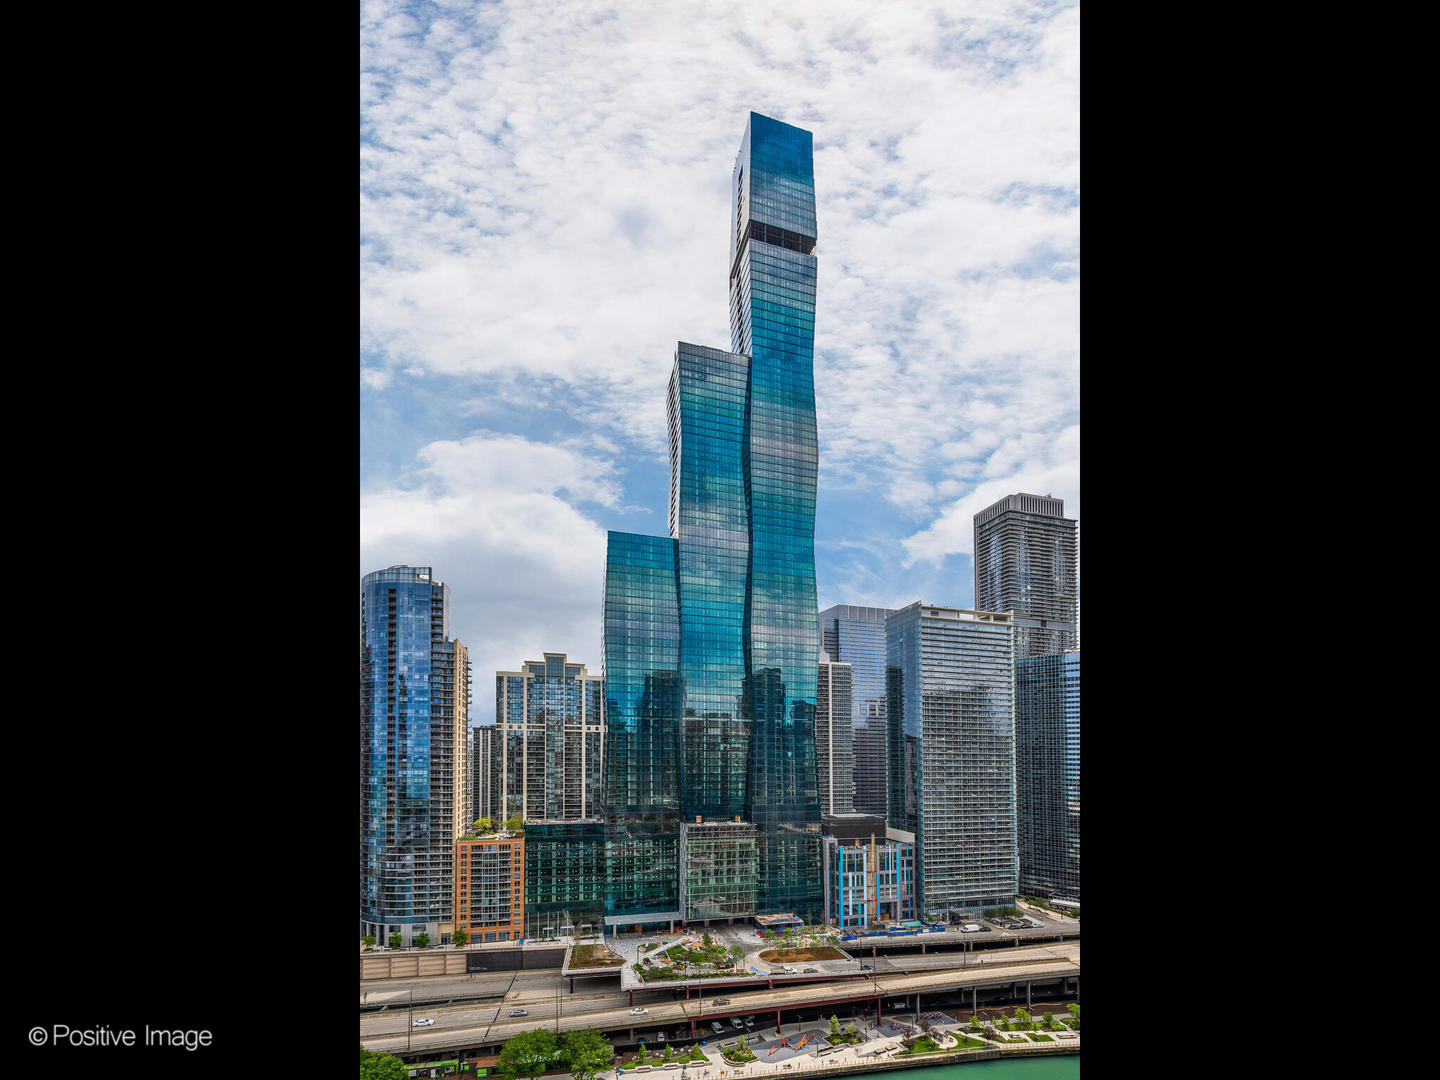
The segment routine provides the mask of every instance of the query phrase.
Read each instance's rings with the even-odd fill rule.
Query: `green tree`
[[[1073,1002],[1066,1005],[1067,1010],[1071,1013],[1074,1022],[1073,1026],[1078,1030],[1080,1025],[1080,1006],[1078,1002]]]
[[[390,934],[388,941],[388,947],[392,949],[397,949],[401,947],[402,941],[401,935],[398,932]]]
[[[853,1040],[858,1036],[858,1029],[853,1020],[845,1026],[844,1031],[846,1036]]]
[[[362,1049],[362,1058],[360,1064],[360,1080],[408,1080],[408,1069],[401,1059],[392,1055],[379,1053],[367,1053]]]
[[[457,929],[451,936],[452,944],[456,946],[463,946],[468,943],[469,937],[468,932],[462,929]]]
[[[429,946],[430,940],[428,933],[423,932],[415,938],[415,945],[420,948],[423,949]]]
[[[733,945],[729,947],[728,953],[734,958],[736,962],[740,961],[743,957],[743,949],[738,945]]]
[[[519,832],[523,830],[524,823],[522,816],[516,815],[511,817],[504,822],[504,827],[507,831],[514,832]]]
[[[783,932],[783,937],[784,943],[783,954],[787,955],[794,951],[794,946],[797,936],[794,927],[786,927]]]
[[[1031,1028],[1031,1014],[1025,1008],[1016,1008],[1015,1013],[1015,1019],[1022,1030]]]
[[[373,947],[376,940],[374,935],[368,933],[362,937],[362,944],[368,947]]]
[[[746,1036],[742,1034],[739,1038],[736,1048],[738,1052],[742,1054],[747,1051],[748,1048]]]
[[[519,1077],[535,1078],[540,1076],[550,1064],[558,1047],[555,1033],[543,1028],[536,1028],[516,1034],[506,1041],[496,1062],[497,1069],[509,1080]]]
[[[598,1030],[566,1031],[560,1038],[560,1047],[569,1060],[572,1080],[595,1080],[610,1064],[614,1056],[614,1048]]]
[[[1047,1012],[1045,1015],[1045,1022],[1047,1030],[1056,1030],[1056,1022],[1053,1012]]]
[[[978,1032],[983,1030],[982,1026],[979,1019],[979,1014],[978,1013],[973,1013],[969,1024],[969,1028],[971,1031]]]

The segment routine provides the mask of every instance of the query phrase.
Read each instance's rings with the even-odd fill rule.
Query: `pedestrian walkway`
[[[668,1070],[682,1074],[682,1080],[732,1080],[737,1077],[786,1074],[796,1072],[827,1070],[841,1067],[862,1068],[872,1066],[879,1060],[890,1060],[903,1048],[899,1037],[904,1033],[887,1019],[879,1027],[868,1023],[856,1026],[866,1041],[853,1045],[842,1045],[821,1057],[819,1051],[830,1045],[825,1031],[799,1024],[794,1033],[747,1044],[757,1059],[737,1067],[724,1060],[720,1045],[701,1047],[708,1064],[688,1063],[682,1070]],[[932,1037],[951,1043],[941,1049],[957,1049],[961,1037],[979,1039],[992,1049],[1023,1050],[1022,1044],[1004,1042],[994,1038],[995,1032],[988,1021],[980,1033],[970,1031],[966,1025],[940,1013],[945,1019],[932,1025]],[[1056,1040],[1052,1043],[1029,1043],[1032,1047],[1064,1046],[1079,1048],[1079,1038],[1059,1040],[1060,1032],[1045,1032]],[[663,1066],[654,1066],[651,1071],[663,1071]]]

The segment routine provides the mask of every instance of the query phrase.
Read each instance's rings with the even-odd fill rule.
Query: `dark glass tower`
[[[1016,729],[1017,827],[1020,890],[1034,895],[1080,899],[1080,651],[1016,660]]]
[[[611,532],[607,565],[605,670],[608,717],[610,824],[622,852],[649,829],[657,857],[677,841],[680,819],[741,816],[758,826],[759,911],[819,916],[821,904],[814,732],[818,646],[814,557],[814,514],[817,459],[813,375],[815,201],[811,134],[752,112],[733,173],[734,207],[729,284],[733,351],[678,344],[668,395],[671,471],[668,540]],[[664,797],[646,809],[626,799],[648,785]],[[642,698],[654,711],[648,745],[640,738]],[[677,864],[668,859],[672,903],[678,908]],[[633,910],[612,899],[612,916]],[[656,752],[675,754],[663,761],[646,756]]]

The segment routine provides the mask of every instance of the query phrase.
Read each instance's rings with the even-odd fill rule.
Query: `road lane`
[[[956,965],[942,971],[842,980],[741,991],[725,990],[732,1003],[720,1010],[704,1008],[697,998],[650,1005],[648,1016],[633,1019],[622,995],[615,994],[610,1008],[569,1009],[561,997],[560,1031],[590,1027],[603,1029],[638,1028],[664,1029],[711,1017],[799,1008],[840,997],[895,996],[980,982],[1001,982],[1079,974],[1079,942],[1007,950],[995,963]],[[471,1042],[488,1031],[487,1042],[499,1042],[521,1031],[556,1025],[553,997],[547,1014],[545,1001],[528,1004],[529,1016],[511,1021],[506,1013],[516,1005],[508,1001],[498,1007],[455,1006],[415,1010],[414,1016],[434,1017],[436,1026],[411,1031],[411,1049],[442,1048]],[[384,1014],[362,1016],[361,1037],[368,1050],[392,1050],[403,1046],[409,1021],[407,1011],[396,1008]]]

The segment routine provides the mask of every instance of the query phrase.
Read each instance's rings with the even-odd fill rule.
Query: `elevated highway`
[[[644,1017],[632,1017],[625,998],[618,995],[575,1001],[556,993],[552,1000],[524,1004],[530,1015],[516,1019],[507,1015],[515,1003],[452,1006],[419,1010],[437,1022],[432,1028],[411,1029],[411,1010],[401,1007],[361,1017],[361,1041],[367,1050],[403,1054],[470,1051],[493,1054],[511,1035],[543,1025],[557,1032],[581,1028],[597,1029],[633,1042],[636,1032],[687,1028],[691,1038],[709,1035],[707,1024],[734,1016],[756,1016],[768,1028],[771,1013],[778,1029],[785,1013],[873,1002],[878,1020],[884,1000],[915,995],[915,1010],[920,1012],[922,995],[946,992],[977,991],[993,987],[1023,988],[1027,1004],[1031,986],[1059,987],[1061,993],[1079,993],[1079,941],[1046,946],[999,950],[983,963],[956,964],[954,955],[925,957],[924,962],[949,961],[950,966],[942,970],[868,973],[864,976],[729,988],[709,997],[649,1004]],[[729,999],[725,1006],[715,1006],[716,997]]]

